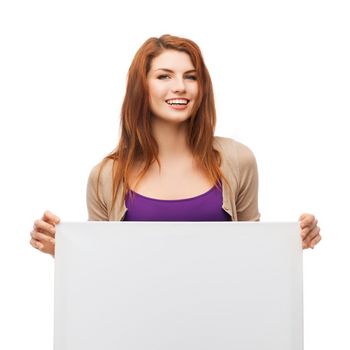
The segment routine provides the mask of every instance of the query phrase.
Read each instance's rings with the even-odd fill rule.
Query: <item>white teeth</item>
[[[187,105],[189,101],[185,99],[174,99],[170,100],[167,100],[166,102],[171,105],[176,104]]]

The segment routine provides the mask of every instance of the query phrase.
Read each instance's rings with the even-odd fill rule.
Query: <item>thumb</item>
[[[45,221],[52,224],[58,224],[60,222],[60,218],[51,212],[47,210],[47,211],[44,212],[43,219]]]

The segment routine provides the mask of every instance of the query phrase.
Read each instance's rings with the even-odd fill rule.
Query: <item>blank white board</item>
[[[298,223],[214,222],[88,222],[84,223],[62,223],[57,226],[55,261],[55,301],[54,346],[55,350],[269,350],[303,350],[302,249]]]

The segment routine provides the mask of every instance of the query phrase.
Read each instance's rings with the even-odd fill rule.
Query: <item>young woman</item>
[[[199,47],[191,40],[168,35],[157,38],[149,38],[137,52],[129,69],[127,87],[121,113],[121,136],[116,149],[91,170],[87,188],[87,203],[89,220],[167,221],[258,221],[260,217],[258,206],[258,176],[255,158],[249,148],[232,139],[214,136],[216,117],[212,85],[208,71],[204,63]],[[59,222],[59,218],[47,210],[41,219],[35,221],[30,243],[34,247],[54,257],[55,235],[55,225]],[[314,216],[310,214],[304,214],[299,217],[303,248],[312,248],[321,240],[320,231]]]

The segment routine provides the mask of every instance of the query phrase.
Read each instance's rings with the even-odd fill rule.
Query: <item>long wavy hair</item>
[[[143,168],[137,176],[136,186],[155,160],[160,167],[158,156],[158,145],[152,134],[151,122],[152,114],[150,104],[147,80],[147,75],[151,67],[152,60],[166,50],[177,50],[188,54],[196,71],[198,84],[198,95],[192,110],[192,114],[186,122],[188,124],[187,141],[195,159],[202,167],[206,174],[217,187],[220,177],[229,185],[227,180],[220,170],[221,158],[219,152],[213,148],[214,133],[216,122],[216,115],[213,90],[211,79],[203,59],[200,49],[196,43],[188,39],[169,35],[163,35],[159,38],[153,37],[146,40],[136,53],[129,69],[125,97],[122,105],[120,125],[121,133],[117,147],[102,160],[97,183],[97,191],[102,168],[109,160],[113,160],[112,174],[113,184],[113,208],[115,204],[120,185],[123,189],[120,206],[125,201],[125,197],[130,188],[129,180],[131,172],[136,163],[141,160],[143,164]]]

